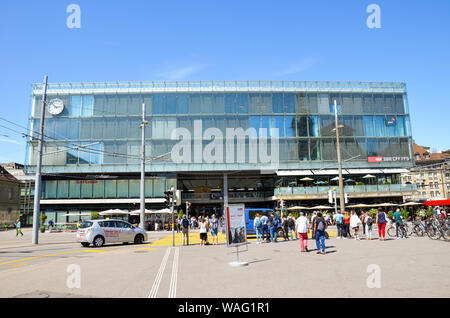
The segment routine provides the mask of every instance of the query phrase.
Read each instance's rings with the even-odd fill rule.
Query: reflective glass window
[[[177,113],[180,114],[188,114],[189,108],[189,98],[188,94],[178,94],[177,103]]]
[[[295,113],[296,109],[295,96],[295,94],[287,93],[285,93],[283,97],[284,99],[284,107],[283,111],[286,113]]]
[[[153,99],[153,110],[152,108],[153,114],[164,114],[165,106],[165,102],[166,102],[165,98],[165,94],[161,94],[154,94]]]
[[[301,161],[308,161],[309,159],[309,145],[308,140],[304,140],[300,139],[298,142],[298,159]]]
[[[92,198],[93,186],[92,182],[86,181],[85,181],[81,183],[81,198]]]
[[[313,160],[322,160],[320,144],[320,140],[315,139],[311,139],[310,142],[310,159]]]
[[[68,198],[69,196],[69,182],[66,180],[58,180],[57,197],[58,198]]]
[[[295,117],[293,116],[286,116],[285,118],[284,116],[285,122],[285,136],[288,137],[293,137],[295,136],[295,132],[294,134],[296,128],[295,121]]]
[[[80,181],[74,180],[70,180],[69,183],[69,198],[80,198],[81,192],[81,185]]]
[[[166,102],[165,109],[163,109],[163,113],[168,114],[176,114],[177,110],[177,94],[166,94]]]
[[[105,180],[105,197],[108,198],[115,198],[117,197],[116,180]]]
[[[93,198],[103,198],[105,197],[104,180],[96,180],[93,185]]]

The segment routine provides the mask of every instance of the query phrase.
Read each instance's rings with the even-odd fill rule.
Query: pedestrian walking
[[[396,211],[393,215],[396,227],[396,235],[397,239],[400,239],[399,235],[399,231],[400,229],[402,239],[406,239],[407,238],[407,234],[405,228],[404,229],[403,219],[399,208],[398,207]]]
[[[358,216],[354,210],[351,211],[350,225],[352,229],[353,235],[355,239],[356,240],[360,240],[359,235],[359,229],[361,224],[361,220]]]
[[[327,227],[327,224],[320,211],[317,215],[316,219],[314,221],[314,232],[316,233],[315,240],[316,240],[317,254],[326,254],[325,249],[325,231]]]
[[[50,221],[49,219],[48,226],[49,232],[51,233],[53,229],[54,223],[52,219]]]
[[[200,233],[200,245],[202,246],[206,245],[207,239],[208,224],[205,219],[199,219],[199,224],[198,222]]]
[[[311,218],[311,226],[310,226],[312,234],[311,237],[314,239],[316,235],[315,230],[315,223],[317,216],[317,211],[314,211]]]
[[[262,228],[263,226],[260,215],[258,212],[255,216],[254,223],[254,227],[256,234],[257,244],[261,244],[262,242]]]
[[[283,216],[281,224],[283,232],[284,240],[289,240],[289,225],[288,220],[286,216]]]
[[[288,218],[289,228],[289,232],[292,240],[294,240],[294,235],[292,233],[294,232],[296,241],[298,238],[297,231],[295,230],[296,226],[296,221],[292,213],[289,213]]]
[[[370,215],[369,212],[366,212],[364,218],[366,238],[369,240],[372,240],[372,231],[373,219]]]
[[[268,225],[269,219],[267,215],[263,215],[261,218],[262,226],[262,240],[265,241],[270,241],[270,238]]]
[[[190,224],[189,219],[185,216],[187,215],[183,215],[183,217],[181,221],[182,240],[182,244],[188,246],[189,244],[189,230]]]
[[[277,242],[277,234],[278,224],[278,220],[274,213],[275,212],[271,212],[268,222],[268,226],[270,235],[270,240],[273,244],[273,242]]]
[[[385,230],[387,221],[387,217],[385,212],[384,212],[382,208],[379,208],[378,211],[376,221],[378,228],[379,240],[385,240]]]
[[[214,213],[209,221],[211,232],[212,240],[212,244],[214,245],[218,245],[218,237],[219,221],[216,217]]]
[[[350,227],[350,220],[351,218],[348,212],[345,212],[344,215],[344,219],[343,217],[344,223],[344,237],[347,238],[351,238]]]
[[[300,216],[299,217],[296,221],[295,232],[298,233],[298,237],[300,238],[300,244],[301,252],[308,252],[307,241],[308,243],[308,234],[307,236],[309,222],[307,217],[305,217],[303,212],[300,212]]]
[[[334,214],[333,218],[337,228],[337,238],[339,239],[343,239],[344,229],[343,221],[344,215],[339,211],[335,214]]]
[[[16,236],[17,238],[18,234],[21,234],[22,237],[23,235],[21,227],[21,222],[18,218],[16,221]]]
[[[365,214],[363,210],[361,210],[361,213],[360,220],[362,224],[363,235],[365,235],[366,231],[365,233]]]

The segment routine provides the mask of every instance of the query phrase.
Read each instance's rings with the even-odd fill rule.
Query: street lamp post
[[[142,122],[140,126],[141,130],[141,169],[140,192],[140,222],[139,226],[144,230],[145,230],[145,160],[145,127],[148,123],[145,119],[145,103],[143,103],[142,106]]]
[[[339,126],[338,123],[338,116],[337,101],[335,98],[334,103],[335,121],[335,125],[336,140],[337,152],[338,165],[339,179],[339,185],[340,199],[340,203],[341,213],[345,213],[345,203],[344,190],[342,172],[341,152],[340,149],[339,128],[343,128],[343,126]]]

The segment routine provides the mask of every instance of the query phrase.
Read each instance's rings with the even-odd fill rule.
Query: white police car
[[[148,236],[146,232],[140,228],[136,227],[129,223],[121,220],[89,220],[83,221],[77,232],[77,241],[81,243],[85,248],[92,244],[97,247],[101,247],[105,244],[112,243],[131,243],[140,244],[148,240]]]

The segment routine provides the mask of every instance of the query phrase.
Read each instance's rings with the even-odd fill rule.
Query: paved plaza
[[[248,262],[248,266],[232,267],[229,263],[236,260],[235,248],[228,248],[225,243],[225,236],[221,236],[219,245],[199,246],[198,233],[191,233],[191,246],[182,246],[180,234],[176,235],[176,246],[172,247],[172,232],[149,232],[149,241],[141,245],[108,245],[101,248],[90,247],[86,248],[75,242],[75,233],[40,233],[39,245],[31,245],[31,230],[24,229],[24,237],[16,237],[14,231],[0,232],[0,297],[113,297],[164,298],[255,298],[346,297],[450,297],[450,262],[449,243],[416,237],[403,240],[390,239],[386,241],[379,241],[374,230],[374,240],[342,240],[332,236],[327,241],[327,255],[316,255],[315,241],[309,240],[310,253],[300,253],[300,241],[282,241],[271,243],[257,244],[252,240],[239,255],[240,260]]]

